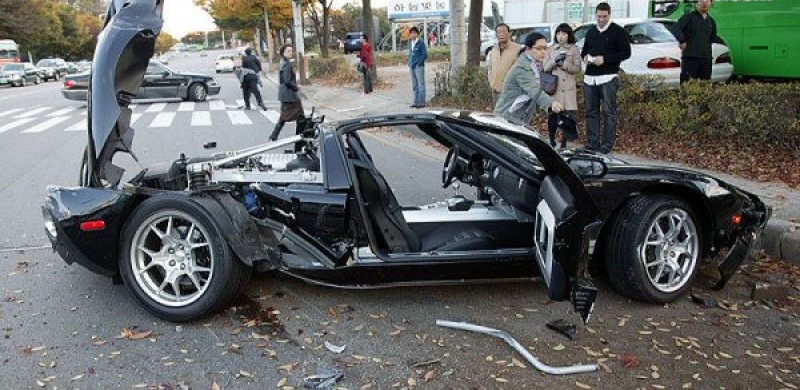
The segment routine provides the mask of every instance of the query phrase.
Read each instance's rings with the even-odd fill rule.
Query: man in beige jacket
[[[503,89],[505,79],[509,71],[516,61],[522,47],[509,39],[510,29],[508,25],[501,23],[495,27],[495,30],[498,42],[492,48],[487,56],[487,61],[489,69],[488,74],[489,83],[492,90],[493,103],[495,105]]]

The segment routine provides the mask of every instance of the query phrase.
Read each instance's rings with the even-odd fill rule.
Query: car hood
[[[6,76],[19,75],[23,74],[23,72],[14,70],[15,71],[0,71],[0,75]]]
[[[94,187],[117,187],[125,170],[112,164],[112,160],[117,151],[132,154],[131,150],[134,131],[130,127],[131,110],[128,105],[142,83],[149,60],[153,55],[157,36],[160,32],[163,24],[162,13],[163,2],[159,0],[111,0],[105,18],[106,24],[98,37],[89,87],[88,111],[88,141],[85,165],[81,178],[81,184]]]

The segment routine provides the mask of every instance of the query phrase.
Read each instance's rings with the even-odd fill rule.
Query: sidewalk
[[[636,156],[614,152],[614,156],[630,163],[644,163],[692,169],[709,174],[757,195],[769,206],[773,208],[773,214],[764,231],[760,245],[767,255],[800,265],[800,190],[793,189],[782,183],[753,181],[745,178],[676,163],[646,159]],[[408,68],[404,66],[379,67],[379,77],[393,84],[389,89],[377,90],[367,96],[360,96],[361,90],[360,84],[346,87],[328,87],[316,84],[302,87],[308,107],[314,107],[330,121],[349,119],[363,116],[420,111],[409,108],[412,101],[412,93]],[[426,84],[428,100],[434,95],[433,76],[438,68],[447,65],[429,64],[426,70]],[[430,106],[426,109],[436,109]],[[273,82],[275,77],[271,75]]]

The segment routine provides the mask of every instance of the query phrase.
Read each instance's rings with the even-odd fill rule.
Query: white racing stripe
[[[22,131],[22,133],[37,133],[42,132],[62,122],[63,122],[70,118],[67,116],[62,116],[58,117],[54,117],[47,120],[34,126]]]
[[[26,118],[34,116],[39,114],[50,109],[50,107],[41,107],[34,109],[21,114],[16,116],[17,119]]]
[[[0,126],[0,133],[10,130],[30,122],[36,119],[37,118],[22,118],[4,125]]]
[[[161,112],[166,107],[166,103],[153,103],[144,111],[147,112]]]
[[[163,112],[156,115],[155,119],[150,123],[149,127],[154,128],[158,128],[169,127],[172,123],[175,117],[176,113],[174,112]]]
[[[88,127],[88,119],[83,119],[77,123],[65,129],[65,131],[69,132],[76,131],[87,131]]]
[[[194,111],[195,107],[195,102],[181,102],[178,107],[177,111]]]
[[[211,120],[210,112],[206,111],[199,111],[195,112],[192,112],[191,126],[195,127],[200,126],[211,126],[212,123]]]
[[[233,125],[248,125],[253,123],[244,111],[227,111],[227,115],[228,115]]]
[[[280,117],[280,113],[276,111],[272,110],[269,110],[265,111],[260,111],[261,114],[271,122],[273,123],[277,123]]]

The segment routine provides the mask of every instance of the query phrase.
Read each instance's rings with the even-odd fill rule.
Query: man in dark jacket
[[[245,51],[245,55],[242,60],[242,68],[249,69],[255,72],[244,75],[242,83],[243,95],[245,105],[245,109],[250,110],[250,96],[252,93],[255,97],[259,107],[266,111],[267,109],[263,102],[258,86],[259,82],[259,73],[261,73],[262,69],[260,60],[254,55],[252,53],[252,49],[248,48]]]
[[[619,86],[618,73],[620,69],[620,63],[631,57],[631,51],[629,35],[621,26],[610,21],[611,8],[608,3],[602,2],[596,6],[596,25],[590,28],[586,35],[581,55],[587,64],[584,79],[584,95],[585,99],[587,139],[587,149],[598,151],[605,154],[610,153],[616,141],[617,109],[616,96]],[[601,100],[604,107],[605,118],[602,143],[598,138],[600,125],[600,108]]]
[[[717,29],[715,21],[708,13],[713,0],[698,0],[694,11],[683,15],[673,27],[673,33],[678,39],[682,53],[680,81],[682,83],[691,79],[711,80],[712,70],[712,43],[717,37]]]

